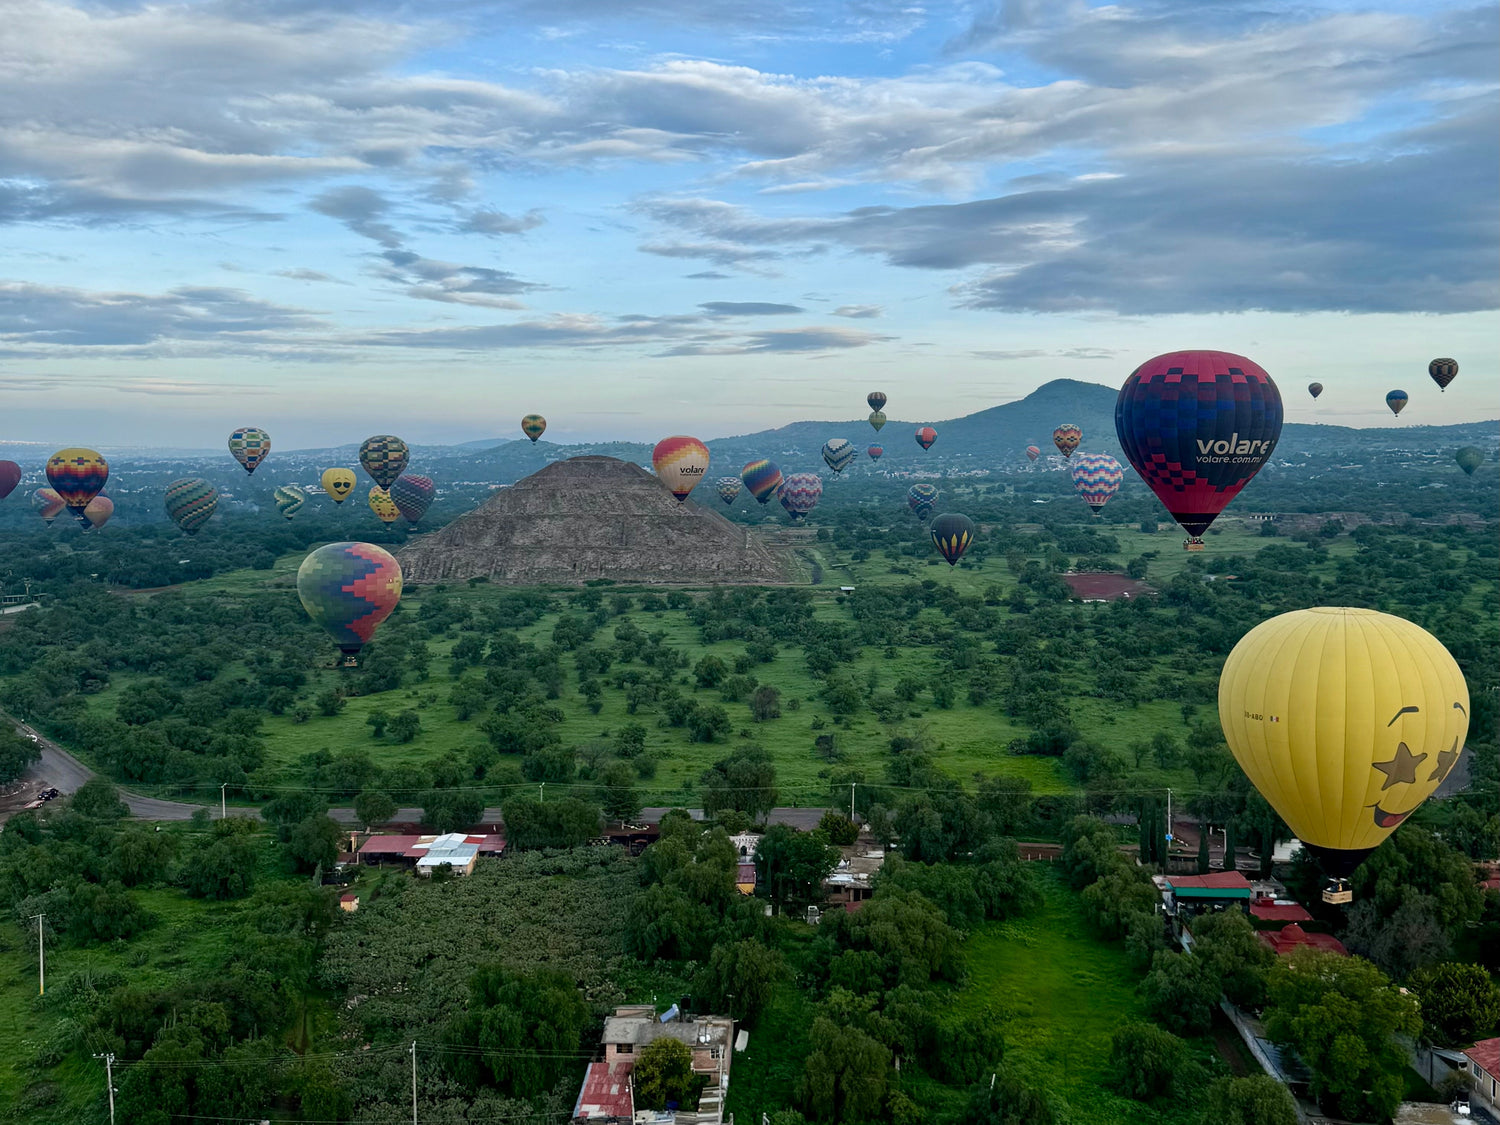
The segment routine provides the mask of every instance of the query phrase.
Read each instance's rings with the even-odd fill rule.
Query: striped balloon
[[[883,455],[884,451],[882,446],[877,444],[872,444],[867,449],[867,453],[872,461],[878,461]]]
[[[1118,490],[1123,479],[1123,469],[1116,459],[1106,454],[1080,453],[1072,461],[1071,476],[1076,490],[1089,506],[1095,515],[1099,514],[1103,507]]]
[[[742,468],[741,477],[744,485],[760,504],[766,504],[775,494],[783,479],[781,471],[775,463],[766,459],[750,461]]]
[[[389,490],[390,497],[400,513],[410,525],[414,525],[422,518],[435,496],[435,486],[431,478],[422,475],[404,474],[393,482]]]
[[[961,514],[945,513],[933,520],[930,530],[932,540],[951,567],[956,564],[971,544],[976,534],[976,526],[970,518]]]
[[[653,466],[659,479],[663,481],[679,502],[684,502],[699,482],[703,480],[710,462],[710,452],[703,442],[694,437],[679,435],[666,438],[656,444],[653,450]]]
[[[877,433],[883,428],[887,421],[887,417],[883,412],[876,410],[871,413],[868,418],[869,423]]]
[[[171,482],[165,490],[165,507],[168,515],[186,534],[193,535],[211,518],[217,508],[217,493],[215,488],[202,478],[185,478]]]
[[[793,473],[785,478],[777,492],[783,507],[789,514],[794,522],[800,522],[816,505],[823,491],[823,484],[820,477],[811,473]]]
[[[276,507],[283,516],[290,520],[299,512],[306,503],[307,495],[303,489],[296,485],[276,486],[273,495],[273,500]]]
[[[235,458],[248,473],[253,473],[258,466],[269,454],[271,447],[271,441],[267,432],[256,427],[242,427],[233,431],[228,440],[228,447]]]
[[[1036,462],[1039,458],[1041,454],[1040,448],[1034,445],[1028,445],[1025,451],[1026,455],[1031,462]]]
[[[365,440],[360,447],[359,458],[361,465],[380,488],[387,489],[405,470],[409,462],[409,448],[403,440],[393,435],[375,435]]]
[[[920,521],[926,521],[931,515],[940,496],[940,492],[937,486],[929,483],[919,483],[912,486],[909,490],[907,496],[909,507],[917,516]]]
[[[836,473],[841,473],[852,461],[856,455],[856,449],[851,442],[842,438],[834,438],[825,443],[822,449],[822,456],[829,468]]]
[[[1054,430],[1053,437],[1054,443],[1065,458],[1069,458],[1078,447],[1082,437],[1082,430],[1078,425],[1069,423],[1061,425]]]
[[[1409,398],[1408,394],[1404,390],[1396,389],[1390,391],[1385,397],[1386,404],[1393,414],[1399,415],[1406,406]]]
[[[870,407],[872,411],[882,411],[888,400],[886,394],[878,391],[872,391],[867,396],[867,403]]]
[[[69,448],[56,453],[47,461],[46,474],[51,487],[85,527],[90,526],[83,514],[85,508],[103,489],[108,480],[109,468],[105,459],[95,451],[82,448]]]
[[[539,414],[528,414],[522,418],[521,427],[523,432],[534,445],[547,429],[547,423],[545,418]]]
[[[732,505],[741,493],[743,486],[743,482],[740,477],[727,476],[718,478],[716,485],[717,495],[725,505]]]

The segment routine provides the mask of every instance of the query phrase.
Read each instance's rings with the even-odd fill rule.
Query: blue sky
[[[869,389],[885,390],[892,417],[934,422],[1016,398],[1057,376],[1118,385],[1142,359],[1182,347],[1214,347],[1251,355],[1279,382],[1292,420],[1385,425],[1387,389],[1411,392],[1402,425],[1500,417],[1497,7],[1153,1],[1108,6],[1061,0],[967,4],[568,0],[425,4],[284,0],[149,5],[11,0],[0,59],[0,441],[213,446],[235,425],[262,424],[283,448],[340,443],[385,430],[423,443],[513,434],[523,413],[542,411],[558,440],[734,434],[809,417],[855,418]],[[1438,354],[1459,359],[1460,379],[1440,396],[1425,371]],[[1315,379],[1328,388],[1315,407],[1303,388]]]

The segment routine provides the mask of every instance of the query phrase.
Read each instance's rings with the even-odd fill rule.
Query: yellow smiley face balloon
[[[321,475],[320,482],[326,494],[332,498],[337,504],[341,504],[352,492],[356,485],[357,479],[353,471],[347,468],[336,467],[325,470]]]
[[[1219,717],[1228,744],[1246,775],[1333,877],[1347,875],[1439,786],[1457,761],[1467,733],[1470,697],[1460,668],[1445,647],[1425,629],[1398,617],[1367,609],[1320,607],[1283,614],[1255,627],[1235,646],[1225,663],[1219,685]]]

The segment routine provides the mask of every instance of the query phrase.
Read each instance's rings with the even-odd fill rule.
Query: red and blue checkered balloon
[[[341,651],[351,656],[372,639],[375,629],[396,609],[402,590],[402,574],[397,560],[380,546],[359,542],[340,542],[326,545],[310,553],[299,567],[297,578],[298,595],[309,617],[333,637]]]
[[[1283,426],[1283,408],[1280,393],[1266,371],[1243,356],[1217,351],[1181,351],[1158,356],[1137,367],[1120,391],[1115,412],[1117,435],[1128,459],[1175,519],[1193,537],[1198,538],[1271,457]]]

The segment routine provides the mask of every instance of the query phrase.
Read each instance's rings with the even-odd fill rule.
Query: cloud
[[[352,231],[389,249],[401,249],[404,240],[384,219],[391,207],[390,201],[371,188],[358,185],[348,185],[327,191],[311,200],[308,205],[311,210],[340,221]]]
[[[726,317],[797,314],[807,311],[801,307],[795,305],[760,302],[738,302],[717,301],[701,303],[698,307],[715,316]]]
[[[713,343],[691,342],[675,346],[659,354],[667,356],[718,355],[738,355],[776,353],[818,352],[849,349],[887,341],[894,338],[833,327],[811,327],[798,329],[774,330],[752,333],[743,341],[732,343]]]
[[[521,216],[512,216],[497,210],[476,210],[465,215],[455,228],[461,233],[474,233],[488,235],[518,234],[542,225],[545,221],[540,211],[534,209]]]
[[[734,275],[714,270],[706,270],[684,275],[686,279],[695,280],[726,280],[731,279]]]
[[[853,319],[869,319],[878,318],[883,315],[883,306],[877,305],[844,305],[833,309],[833,315]]]
[[[275,275],[293,280],[346,285],[350,283],[324,272],[308,268],[296,268],[287,270],[275,271]]]

